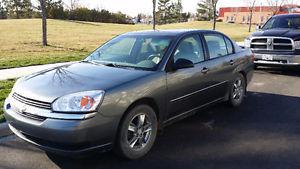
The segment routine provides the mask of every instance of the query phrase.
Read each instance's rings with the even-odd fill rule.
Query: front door
[[[186,59],[191,61],[194,63],[194,67],[190,68],[181,69],[173,71],[167,72],[168,100],[168,106],[169,118],[176,116],[197,107],[202,104],[206,104],[206,96],[205,91],[201,90],[206,87],[206,79],[208,74],[205,70],[205,54],[202,42],[199,35],[195,34],[196,35],[190,35],[182,39],[179,43],[176,50],[171,59],[171,64],[175,63],[179,59]]]

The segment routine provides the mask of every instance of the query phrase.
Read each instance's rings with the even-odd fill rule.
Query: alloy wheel
[[[243,84],[242,79],[238,79],[234,82],[233,86],[232,97],[236,102],[237,100],[237,102],[241,100],[244,95],[244,88]]]
[[[139,150],[144,148],[149,142],[151,135],[152,128],[152,124],[149,117],[144,113],[140,113],[132,118],[130,121],[128,128],[127,137],[127,143],[130,145],[128,146],[134,150]]]

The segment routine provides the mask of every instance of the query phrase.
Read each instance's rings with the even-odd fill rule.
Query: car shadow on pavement
[[[249,168],[281,168],[300,168],[300,97],[295,97],[262,93],[249,92],[242,106],[238,108],[231,108],[222,103],[210,108],[200,111],[195,115],[169,126],[165,128],[165,132],[157,138],[156,143],[150,153],[143,158],[135,161],[130,161],[122,159],[116,156],[111,152],[99,154],[94,154],[88,157],[74,160],[73,159],[49,155],[48,156],[55,164],[62,168],[96,168],[100,169],[105,168],[115,169],[152,168],[177,168],[198,169],[202,168],[206,169],[213,168],[235,168],[240,169]]]

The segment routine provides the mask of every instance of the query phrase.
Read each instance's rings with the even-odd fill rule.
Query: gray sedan
[[[158,130],[162,130],[164,126],[189,115],[202,108],[223,101],[234,107],[241,105],[245,95],[247,84],[251,81],[254,65],[254,58],[250,50],[243,50],[225,35],[214,31],[188,30],[169,30],[167,31],[147,31],[127,33],[116,37],[97,49],[84,60],[74,63],[39,72],[22,78],[17,81],[11,93],[5,102],[4,108],[7,121],[11,130],[19,137],[47,151],[66,154],[72,154],[113,149],[117,154],[130,159],[136,159],[145,155],[154,144]]]

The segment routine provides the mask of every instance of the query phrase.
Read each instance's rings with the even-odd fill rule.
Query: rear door
[[[226,94],[228,90],[230,81],[231,81],[232,72],[233,72],[235,68],[236,62],[234,54],[234,49],[232,43],[228,38],[221,34],[217,33],[204,33],[203,36],[209,55],[209,60],[208,60],[206,65],[211,75],[208,83],[210,95],[209,101],[214,101],[223,98]]]

